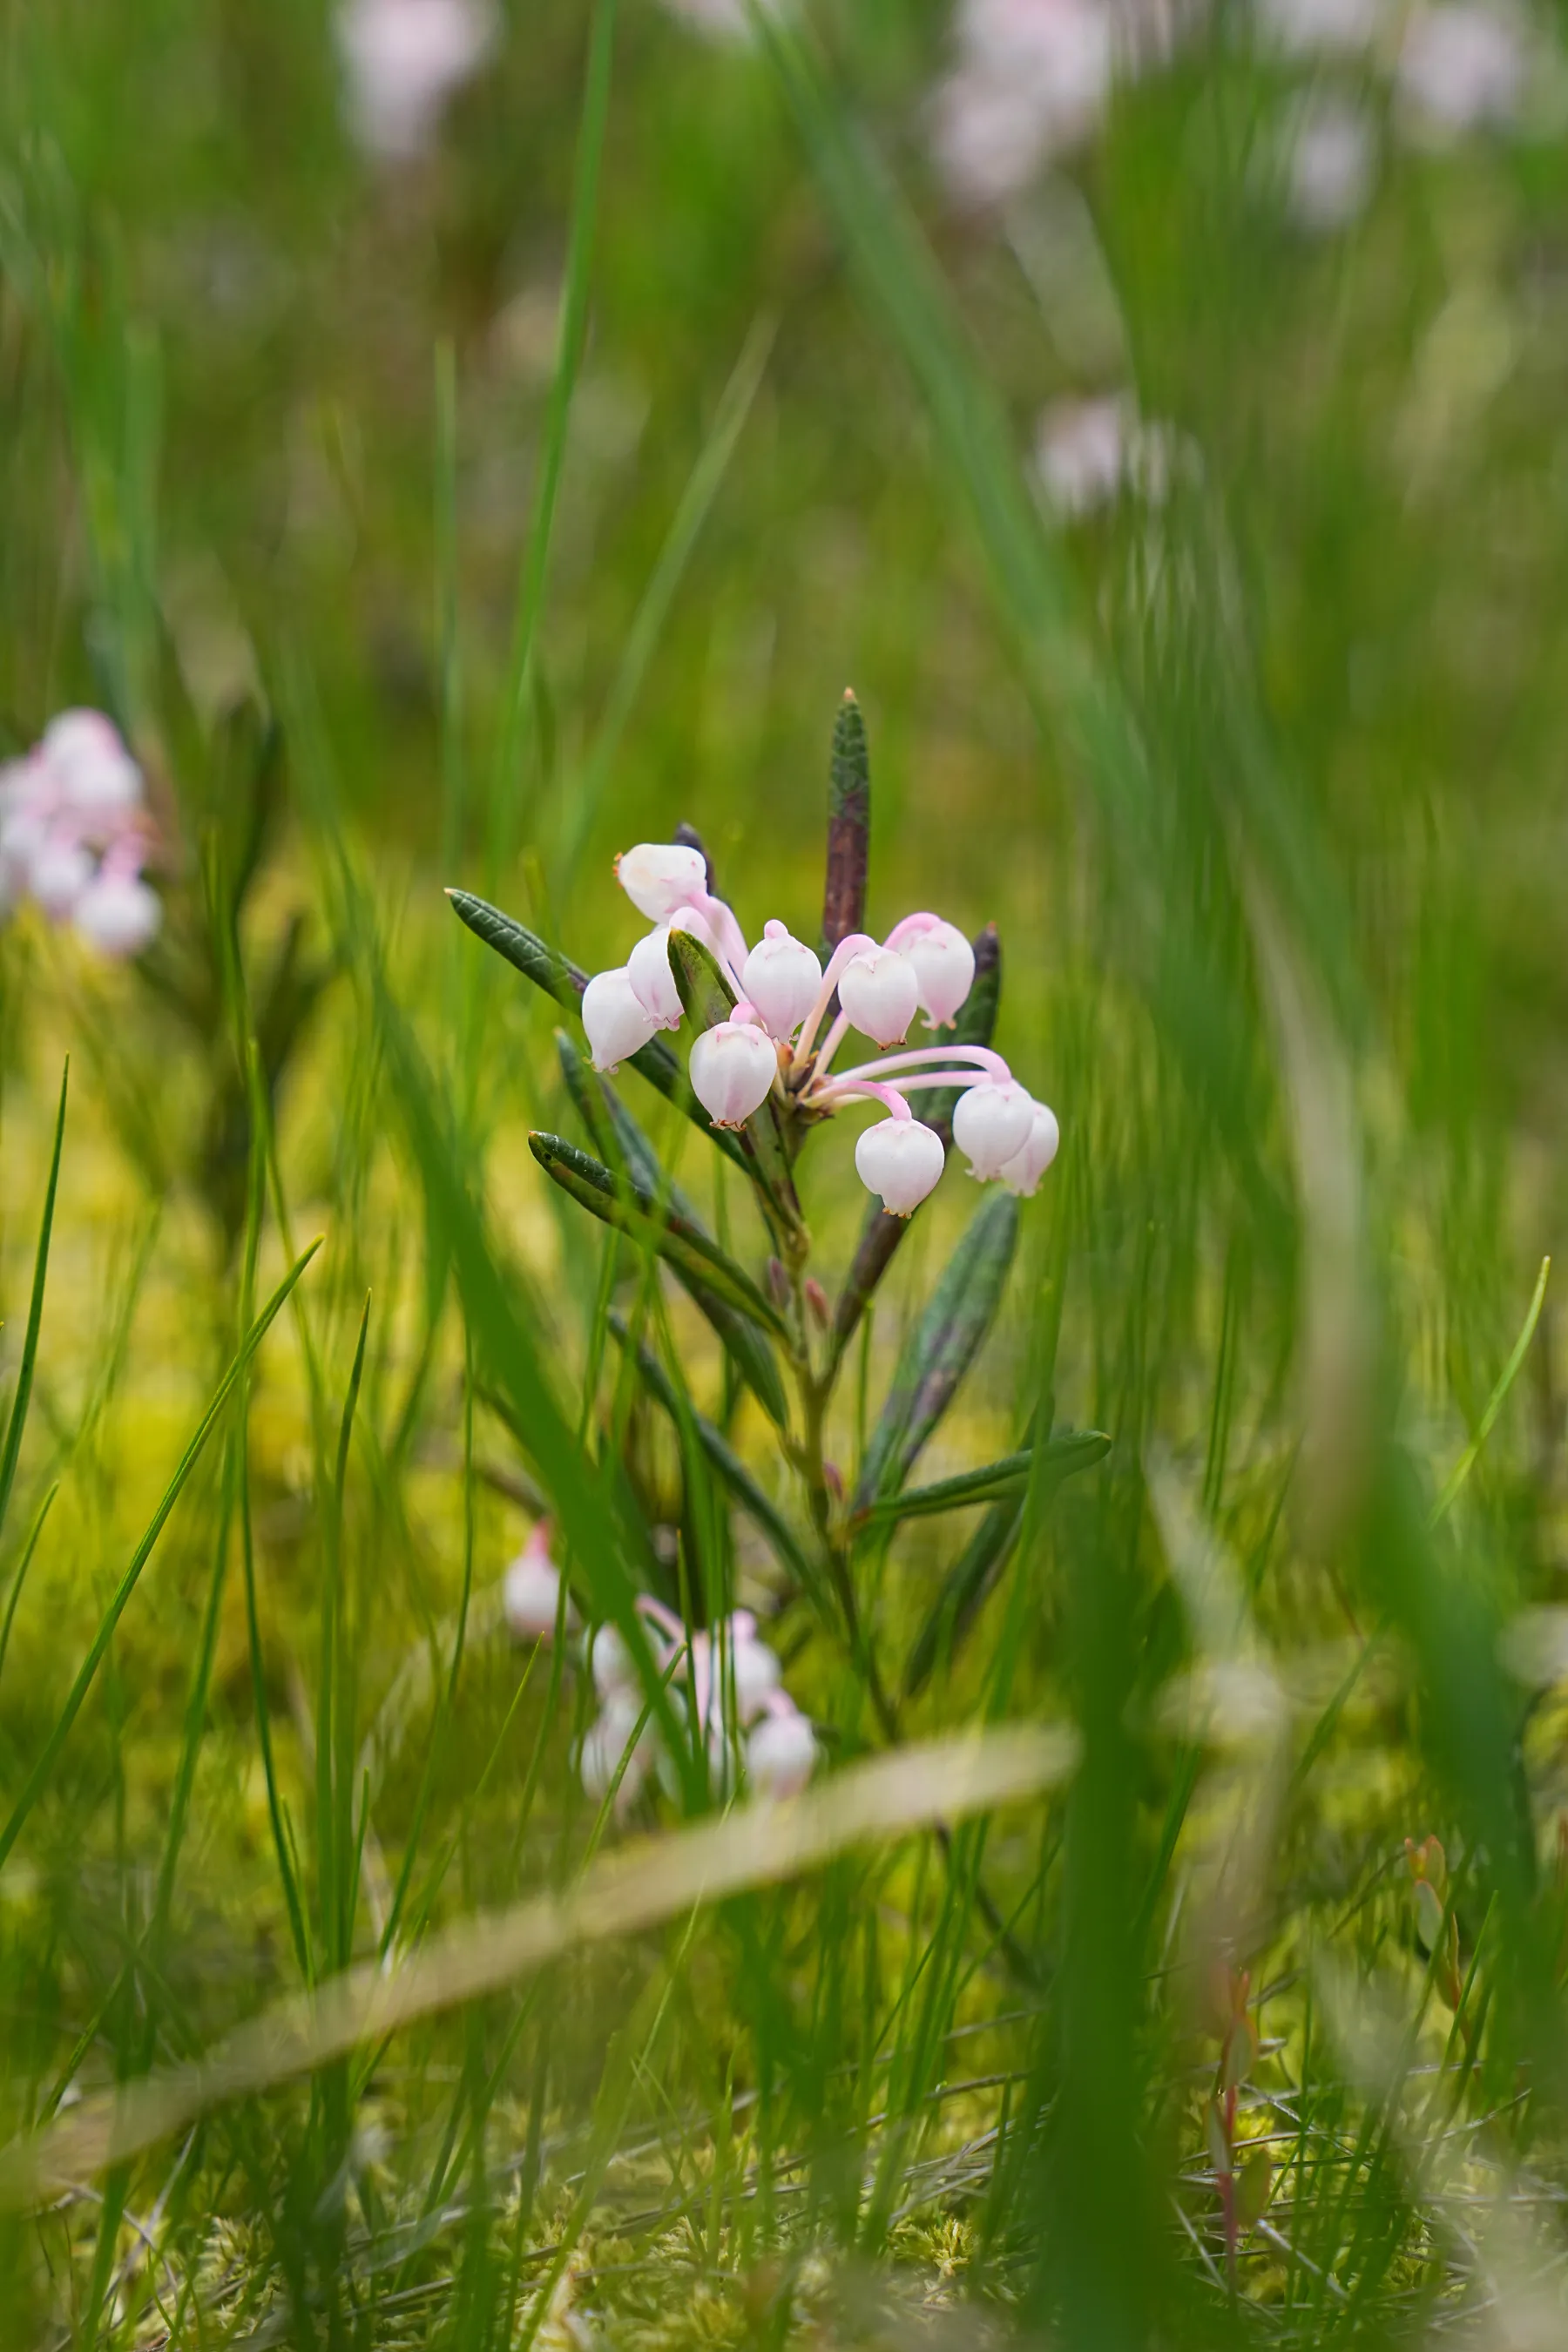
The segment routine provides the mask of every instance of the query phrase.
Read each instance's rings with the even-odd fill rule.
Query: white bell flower
[[[739,1129],[765,1101],[779,1070],[776,1046],[762,1027],[742,1016],[748,1007],[737,1006],[733,1016],[703,1032],[694,1042],[689,1057],[689,1076],[693,1089],[716,1127]]]
[[[609,1073],[649,1043],[659,1024],[637,997],[626,966],[594,975],[584,990],[581,1012],[595,1069]]]
[[[883,946],[861,950],[847,963],[838,980],[839,1003],[851,1024],[884,1049],[902,1043],[920,1004],[920,984],[913,964],[901,951]]]
[[[107,870],[87,883],[77,897],[71,912],[74,928],[87,942],[107,956],[138,955],[156,935],[162,921],[162,905],[155,892],[138,875]]]
[[[637,1684],[637,1667],[626,1640],[615,1624],[606,1622],[600,1625],[592,1636],[587,1659],[594,1684],[602,1699],[606,1701],[615,1694],[634,1694]]]
[[[517,1640],[552,1640],[560,1614],[561,1578],[549,1552],[549,1521],[538,1520],[524,1547],[506,1569],[502,1587],[502,1609],[509,1629]],[[564,1621],[567,1631],[576,1630],[576,1614],[568,1598]]]
[[[781,1799],[799,1794],[810,1780],[817,1758],[817,1743],[808,1719],[793,1707],[764,1715],[750,1734],[746,1745],[746,1770],[753,1785],[762,1794]]]
[[[970,1173],[983,1181],[999,1174],[1003,1167],[1024,1147],[1030,1134],[1034,1104],[1026,1089],[1016,1081],[987,1079],[965,1090],[960,1097],[952,1117],[953,1139],[970,1159]]]
[[[632,950],[626,968],[632,991],[647,1016],[658,1025],[673,1031],[679,1027],[684,1012],[670,964],[668,950],[670,926],[663,923],[644,937]]]
[[[679,908],[701,902],[707,895],[707,866],[700,851],[678,844],[643,843],[620,855],[616,861],[616,877],[639,911],[654,923],[667,923]]]
[[[345,0],[338,14],[337,37],[347,84],[351,123],[356,139],[367,151],[389,160],[407,160],[430,146],[447,100],[479,69],[496,44],[500,26],[487,0]]]
[[[643,1785],[658,1753],[651,1720],[631,1745],[642,1707],[636,1696],[615,1693],[606,1703],[603,1712],[584,1735],[579,1754],[579,1774],[585,1794],[595,1802],[604,1801],[625,1757],[626,1760],[616,1801],[623,1809],[632,1801]]]
[[[927,1026],[933,1029],[951,1025],[969,994],[975,974],[975,957],[970,941],[956,926],[939,919],[915,932],[900,949],[914,969],[919,988],[921,1007],[928,1016]]]
[[[1002,1182],[1014,1193],[1025,1197],[1032,1197],[1041,1178],[1053,1162],[1059,1146],[1059,1127],[1054,1113],[1043,1103],[1034,1102],[1030,1131],[1023,1146],[998,1171]]]
[[[29,877],[32,893],[47,914],[58,920],[70,918],[79,898],[94,876],[94,861],[85,848],[74,839],[50,836],[37,852],[31,862]]]
[[[895,1115],[869,1126],[858,1139],[855,1153],[857,1171],[868,1190],[879,1196],[888,1213],[907,1217],[933,1191],[942,1175],[946,1159],[942,1139],[935,1130],[910,1117],[900,1118]]]
[[[823,982],[820,961],[809,946],[793,937],[781,920],[770,919],[764,926],[763,939],[748,956],[741,976],[743,989],[768,1034],[776,1040],[788,1040],[813,1008]]]
[[[59,713],[47,726],[39,747],[40,755],[71,812],[82,817],[120,816],[140,805],[142,796],[142,774],[110,719],[93,709],[77,709]]]

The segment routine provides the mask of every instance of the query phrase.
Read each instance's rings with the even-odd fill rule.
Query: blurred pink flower
[[[355,137],[368,152],[392,161],[417,155],[431,144],[446,101],[481,67],[497,44],[498,26],[489,0],[344,0],[337,19],[337,40],[346,76],[349,119]]]
[[[1520,16],[1501,5],[1475,5],[1473,0],[1438,0],[1438,4],[1416,8],[1407,20],[1398,59],[1395,82],[1406,126],[1419,142],[1441,146],[1469,130],[1509,127],[1519,115],[1524,96],[1528,63],[1526,32]]]

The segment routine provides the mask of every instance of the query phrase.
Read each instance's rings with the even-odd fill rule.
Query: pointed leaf
[[[911,1699],[920,1692],[940,1663],[951,1663],[976,1615],[1001,1574],[1016,1542],[1025,1512],[1021,1496],[994,1504],[945,1579],[929,1616],[910,1650],[904,1678],[905,1696]]]
[[[777,1226],[796,1238],[804,1234],[802,1214],[791,1171],[791,1147],[778,1104],[771,1094],[743,1129],[743,1149],[748,1167]],[[685,1009],[699,1032],[726,1021],[737,1000],[711,953],[689,933],[676,931],[669,936],[670,965]]]
[[[568,1089],[605,1165],[624,1171],[645,1194],[658,1201],[706,1242],[711,1239],[692,1204],[662,1170],[650,1142],[613,1087],[588,1067],[564,1032],[556,1031],[557,1048]],[[697,1281],[679,1264],[672,1261],[672,1269],[709,1322],[763,1408],[780,1429],[788,1425],[788,1402],[773,1349],[756,1324],[724,1304],[707,1285]]]
[[[1023,1495],[1028,1484],[1036,1449],[1025,1448],[984,1467],[874,1502],[865,1516],[872,1522],[884,1523],[939,1513]],[[1101,1432],[1063,1432],[1039,1449],[1038,1475],[1042,1492],[1050,1492],[1067,1478],[1101,1460],[1110,1448],[1110,1439]]]
[[[945,1411],[995,1317],[1016,1244],[1020,1208],[1013,1194],[998,1191],[982,1202],[948,1265],[921,1321],[903,1349],[883,1412],[869,1445],[856,1497],[856,1510],[863,1510],[880,1496],[897,1491]]]
[[[912,1219],[888,1216],[875,1201],[868,1209],[858,1250],[837,1306],[829,1361],[836,1367],[867,1306],[911,1227]],[[990,1045],[998,1009],[1001,980],[1001,952],[996,926],[989,923],[973,941],[976,976],[954,1024],[952,1043],[986,1047]],[[941,1134],[945,1147],[951,1150],[951,1121],[959,1089],[932,1091],[919,1116]]]
[[[574,1016],[580,1014],[581,1000],[590,975],[515,919],[474,894],[453,888],[447,894],[459,919],[512,966]],[[657,1037],[628,1058],[628,1066],[687,1116],[737,1165],[751,1170],[740,1139],[714,1128],[690,1088],[679,1061]]]
[[[536,1131],[529,1137],[531,1152],[549,1176],[597,1216],[654,1249],[660,1256],[726,1305],[756,1322],[788,1344],[789,1332],[779,1313],[750,1277],[714,1244],[675,1214],[660,1198],[628,1174],[619,1179],[608,1169],[559,1137]]]

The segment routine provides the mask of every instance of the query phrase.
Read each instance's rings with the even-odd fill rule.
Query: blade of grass
[[[50,1164],[22,1351],[4,1444],[0,1451],[0,1533],[4,1530],[29,1407],[37,1363],[52,1229],[62,1151],[69,1075],[68,1057],[62,1076]]]

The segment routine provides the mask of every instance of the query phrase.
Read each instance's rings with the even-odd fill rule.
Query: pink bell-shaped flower
[[[72,919],[76,931],[100,953],[114,957],[137,955],[154,939],[162,920],[162,904],[152,887],[137,875],[103,870],[81,890],[73,906]]]
[[[651,1040],[658,1024],[637,996],[626,967],[621,967],[593,976],[584,991],[581,1011],[592,1054],[594,1068],[612,1074],[621,1062],[637,1052]]]
[[[951,1025],[969,993],[974,978],[975,960],[972,945],[956,925],[940,919],[906,940],[900,950],[914,968],[920,992],[919,1001],[931,1029]]]
[[[940,1180],[946,1159],[942,1139],[932,1129],[913,1118],[892,1116],[866,1129],[858,1139],[855,1154],[857,1170],[868,1189],[880,1197],[887,1213],[906,1217],[931,1192]]]
[[[632,990],[647,1014],[658,1025],[674,1031],[680,1026],[683,1009],[670,964],[668,951],[670,926],[663,923],[639,941],[630,953],[626,969]]]
[[[760,1793],[780,1799],[798,1794],[808,1783],[816,1761],[817,1745],[810,1722],[794,1707],[764,1715],[752,1731],[746,1744],[746,1769],[749,1779]]]
[[[525,1545],[505,1571],[502,1587],[502,1609],[509,1629],[517,1640],[552,1640],[560,1615],[561,1579],[549,1553],[549,1521],[538,1520]],[[569,1631],[576,1629],[576,1614],[568,1598],[564,1622]]]
[[[740,1017],[731,1017],[703,1032],[692,1044],[689,1071],[693,1089],[717,1128],[739,1128],[763,1104],[778,1073],[777,1049],[762,1026]]]
[[[741,977],[747,999],[752,1003],[768,1034],[777,1041],[788,1040],[813,1008],[822,985],[822,967],[812,948],[793,937],[781,920],[771,919],[764,925],[763,937],[747,958]]]
[[[602,1700],[607,1700],[613,1694],[635,1692],[637,1683],[637,1670],[629,1647],[620,1631],[614,1623],[605,1622],[595,1630],[589,1643],[587,1662],[594,1684]]]
[[[988,1079],[965,1090],[960,1097],[952,1116],[953,1140],[969,1157],[971,1174],[982,1181],[998,1176],[1005,1164],[1025,1146],[1030,1132],[1034,1106],[1027,1090],[1015,1080]]]
[[[838,981],[839,1003],[852,1024],[882,1049],[902,1044],[920,1003],[920,985],[913,964],[902,952],[884,946],[861,950],[847,964]]]
[[[1041,1178],[1056,1158],[1059,1143],[1059,1129],[1057,1118],[1048,1107],[1037,1101],[1033,1106],[1031,1130],[1023,1146],[998,1171],[1002,1182],[1016,1194],[1027,1198],[1034,1194]]]
[[[33,894],[47,914],[58,920],[67,919],[74,913],[77,901],[94,876],[94,859],[76,839],[52,836],[45,841],[31,861],[30,880]]]
[[[654,923],[667,923],[679,908],[701,901],[706,893],[707,867],[700,851],[681,845],[641,843],[616,859],[616,877],[637,909]]]

